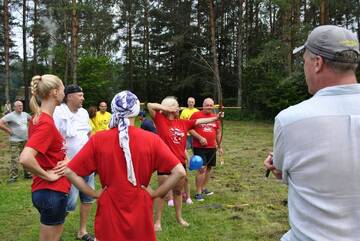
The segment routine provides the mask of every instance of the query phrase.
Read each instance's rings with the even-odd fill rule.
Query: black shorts
[[[203,166],[216,166],[216,148],[195,148],[194,146],[193,151],[194,155],[198,155],[202,157],[203,161]]]
[[[170,172],[161,172],[157,171],[157,175],[159,176],[164,175],[169,175],[172,173]],[[182,163],[183,166],[186,171],[186,164],[184,164]]]

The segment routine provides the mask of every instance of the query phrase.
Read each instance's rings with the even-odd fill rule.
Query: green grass
[[[253,240],[270,241],[279,240],[282,234],[288,229],[287,208],[284,204],[286,199],[286,186],[280,183],[272,176],[268,179],[264,177],[263,160],[272,147],[272,124],[259,122],[236,122],[226,121],[224,127],[223,145],[225,150],[224,158],[226,163],[222,166],[218,165],[215,170],[208,187],[216,193],[208,198],[203,202],[183,206],[183,216],[190,224],[190,228],[181,228],[176,222],[173,208],[165,207],[162,222],[163,231],[157,234],[157,241],[249,241]],[[1,182],[0,187],[0,240],[12,241],[20,241],[37,240],[39,227],[39,216],[31,201],[31,181],[21,180],[13,184],[6,184],[6,169],[9,156],[7,138],[4,133],[0,131],[0,178]],[[66,219],[63,241],[74,240],[77,232],[79,216],[78,209]],[[96,208],[94,204],[91,220],[88,226],[89,232],[93,230],[92,226]],[[190,172],[191,188],[194,192],[194,172]]]

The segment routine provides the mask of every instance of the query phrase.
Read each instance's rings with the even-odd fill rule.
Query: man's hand
[[[222,147],[218,147],[217,150],[218,151],[220,156],[223,155],[224,152]]]
[[[218,119],[220,119],[224,118],[224,113],[225,112],[221,111],[216,115],[218,115]]]
[[[202,137],[201,138],[200,136],[199,141],[202,146],[207,146],[208,143],[207,142],[206,138]]]
[[[271,152],[264,161],[264,165],[266,169],[271,171],[275,176],[278,179],[282,179],[282,172],[280,170],[276,169],[274,165],[273,164],[273,153]]]

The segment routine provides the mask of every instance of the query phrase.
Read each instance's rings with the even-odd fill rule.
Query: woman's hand
[[[59,161],[56,166],[52,169],[54,172],[60,176],[64,176],[65,172],[65,169],[67,165],[70,161],[66,155],[63,161]]]

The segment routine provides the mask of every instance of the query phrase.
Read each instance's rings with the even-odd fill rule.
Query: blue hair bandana
[[[125,156],[127,168],[127,172],[128,180],[136,187],[136,179],[132,161],[129,143],[128,127],[130,124],[129,117],[136,117],[140,110],[140,103],[136,95],[129,91],[123,91],[117,94],[116,94],[111,103],[112,116],[110,122],[109,127],[111,128],[118,127],[119,137],[119,142]]]

